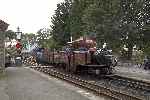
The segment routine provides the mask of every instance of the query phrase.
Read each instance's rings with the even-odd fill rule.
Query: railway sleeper
[[[82,86],[83,87],[87,86],[86,87],[97,92],[98,91],[100,92],[98,93],[103,93],[111,96],[112,97],[120,99],[121,98],[126,98],[121,100],[127,100],[126,96],[122,97],[122,95],[120,98],[120,95],[116,96],[118,94],[114,92],[113,93],[108,90],[110,89],[106,88],[102,88],[95,86],[97,85],[93,86],[94,85],[81,79],[75,80],[78,79],[69,75],[67,76],[69,77],[67,77],[63,75],[61,74],[63,73],[59,73],[56,71],[52,70],[51,73],[52,71],[53,75],[59,78],[64,79],[65,77],[65,80],[71,81],[72,83]],[[49,72],[48,69],[47,72]],[[40,70],[42,69],[41,67]],[[132,99],[127,99],[130,100]],[[87,84],[88,83],[90,84]]]

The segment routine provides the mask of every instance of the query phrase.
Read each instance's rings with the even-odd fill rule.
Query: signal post
[[[16,48],[19,55],[20,53],[21,55],[22,46],[21,42],[21,38],[22,32],[21,32],[19,27],[18,26],[16,34],[17,38],[16,36],[17,40]]]
[[[18,26],[16,34],[17,38],[16,36],[17,40],[17,44],[16,45],[17,54],[15,59],[16,61],[16,65],[21,65],[22,63],[22,58],[21,53],[22,49],[21,38],[22,32],[21,32],[19,27]]]

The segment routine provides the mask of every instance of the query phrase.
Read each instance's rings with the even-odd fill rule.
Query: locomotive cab
[[[90,58],[94,59],[92,61],[94,62],[91,62],[98,65],[102,65],[101,64],[103,65],[110,66],[116,66],[117,65],[117,61],[115,57],[114,56],[113,54],[112,56],[112,50],[102,49],[97,50],[94,54],[93,57]]]
[[[93,72],[97,74],[111,74],[113,69],[113,67],[117,65],[117,60],[116,59],[109,50],[97,49],[99,50],[97,50],[93,53],[94,52],[89,52],[92,53],[91,56],[91,63],[87,65],[84,66],[88,67],[89,70],[88,71],[93,73]]]
[[[73,40],[71,46],[75,49],[69,54],[68,63],[67,61],[68,65],[68,68],[71,72],[80,73],[84,72],[100,74],[111,74],[112,72],[113,67],[111,66],[115,66],[117,64],[116,61],[115,59],[114,61],[114,55],[113,57],[112,52],[111,50],[107,50],[106,48],[101,49],[97,49],[96,51],[95,45],[96,47],[96,43],[95,40],[89,39],[91,38],[87,38],[83,37],[85,38],[81,38],[74,41]]]

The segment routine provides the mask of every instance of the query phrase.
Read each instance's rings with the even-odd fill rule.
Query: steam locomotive
[[[95,50],[96,43],[93,39],[80,37],[82,38],[80,38],[71,42],[71,45],[66,46],[64,49],[60,50],[50,50],[43,48],[39,48],[32,53],[35,55],[33,55],[36,59],[37,63],[41,64],[45,64],[47,65],[52,64],[57,67],[66,70],[67,72],[78,73],[83,73],[83,72],[99,74],[111,74],[113,70],[114,67],[116,66],[117,62],[116,58],[113,56],[111,51],[105,48]]]
[[[35,52],[34,53],[34,57],[35,57],[38,64],[49,65],[53,65],[57,67],[65,70],[69,72],[76,73],[83,73],[83,72],[99,74],[112,74],[113,68],[117,65],[117,61],[115,57],[112,55],[111,51],[103,49],[99,49],[95,51],[85,50],[86,51],[69,50],[70,49],[63,51],[55,51],[57,50],[50,51],[46,49],[42,48],[44,49],[41,48],[41,51]]]

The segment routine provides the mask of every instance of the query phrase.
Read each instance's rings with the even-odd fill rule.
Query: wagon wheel
[[[72,73],[76,73],[77,71],[76,65],[72,64],[70,66],[70,72]]]
[[[66,72],[69,72],[70,70],[70,66],[69,62],[67,63],[65,68]]]
[[[67,65],[65,64],[67,63],[62,63],[61,66],[62,70],[65,70]]]

